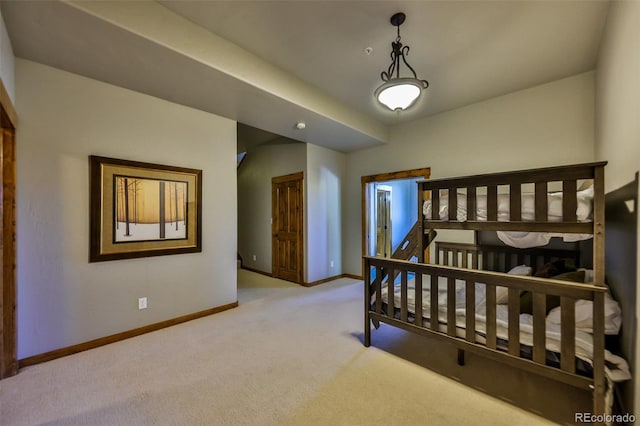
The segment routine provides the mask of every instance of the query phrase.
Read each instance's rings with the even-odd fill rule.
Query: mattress
[[[485,344],[486,326],[486,311],[485,284],[475,283],[475,303],[476,343]],[[605,357],[606,362],[605,373],[608,379],[615,382],[627,380],[631,378],[629,367],[624,359],[606,350]],[[458,337],[465,338],[466,314],[465,281],[456,280],[455,306],[456,310],[456,331]],[[576,357],[591,364],[593,351],[593,337],[587,328],[576,327],[575,347]],[[546,350],[559,353],[561,348],[561,334],[559,321],[554,319],[559,317],[558,312],[551,311],[547,317],[546,324]],[[438,322],[440,331],[447,333],[447,280],[441,277],[438,284]],[[497,304],[496,309],[496,336],[503,341],[508,341],[508,305]],[[520,322],[520,344],[533,347],[533,315],[522,313],[519,318]],[[424,320],[429,321],[431,299],[427,275],[423,280],[422,303]],[[617,312],[612,307],[618,304],[609,297],[605,306],[606,322],[619,323],[620,318],[614,318],[621,313],[618,306]],[[414,279],[409,279],[408,284],[407,301],[408,311],[415,316],[415,290]],[[397,284],[394,288],[394,306],[399,307],[401,303],[401,287]],[[383,283],[381,300],[386,305],[388,298],[388,287]],[[605,324],[605,328],[612,328]]]
[[[546,245],[552,237],[560,237],[567,242],[573,242],[592,238],[592,234],[569,234],[534,232],[498,231],[498,236],[505,244],[519,248],[526,248]],[[592,214],[593,186],[577,192],[577,202],[576,217],[579,222],[590,222]],[[562,192],[552,192],[547,195],[548,206],[547,217],[548,222],[561,222],[563,217]],[[522,221],[535,221],[535,193],[524,193],[521,198],[521,215]],[[497,194],[497,221],[510,222],[510,201],[509,194]],[[467,194],[457,193],[457,202],[456,220],[460,222],[467,222]],[[476,221],[487,221],[487,196],[479,194],[476,198]],[[448,196],[440,197],[439,208],[435,220],[449,221],[449,215]],[[432,219],[432,203],[430,199],[423,202],[423,214],[426,219]]]

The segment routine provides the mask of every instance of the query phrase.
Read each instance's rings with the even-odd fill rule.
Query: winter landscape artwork
[[[94,156],[90,156],[90,213],[91,217],[90,242],[90,262],[193,252],[201,251],[201,218],[202,170],[138,162]]]
[[[116,203],[115,208],[115,241],[118,242],[172,239],[182,239],[187,237],[186,205],[187,195],[187,182],[156,180],[122,176],[115,176]]]

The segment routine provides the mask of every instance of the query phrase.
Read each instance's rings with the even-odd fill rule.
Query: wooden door
[[[303,172],[272,178],[272,277],[299,283],[303,283],[303,261],[304,257],[303,242]]]
[[[375,250],[376,256],[387,257],[391,256],[391,213],[391,187],[382,186],[376,188],[376,222],[375,226],[376,230],[376,248]]]

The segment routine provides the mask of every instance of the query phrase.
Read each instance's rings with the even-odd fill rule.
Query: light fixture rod
[[[406,56],[409,52],[410,48],[409,46],[405,46],[401,43],[400,26],[405,21],[406,17],[405,13],[400,12],[393,15],[390,19],[391,24],[397,27],[397,36],[396,40],[392,42],[392,51],[390,55],[392,61],[387,71],[383,71],[381,74],[381,79],[386,82],[393,78],[395,72],[395,78],[400,78],[400,58],[413,75],[413,78],[417,79],[417,75],[414,69],[407,61]],[[424,88],[427,88],[429,84],[427,80],[419,80],[424,83]]]
[[[386,71],[382,71],[380,75],[383,83],[374,93],[377,100],[383,105],[392,110],[403,110],[410,107],[420,95],[421,92],[429,86],[428,81],[418,79],[416,72],[408,62],[406,57],[410,50],[409,46],[405,46],[401,43],[400,26],[406,19],[406,15],[400,12],[393,15],[389,22],[397,28],[397,37],[392,43],[392,50],[390,55],[391,63]],[[400,69],[401,65],[400,59],[409,70],[413,76],[401,77]]]

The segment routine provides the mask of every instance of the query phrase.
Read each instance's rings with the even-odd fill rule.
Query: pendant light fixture
[[[405,56],[409,51],[409,46],[405,46],[401,43],[400,26],[405,20],[407,16],[403,13],[396,13],[391,17],[390,21],[392,25],[397,27],[397,35],[396,40],[392,42],[391,63],[387,71],[381,72],[381,78],[384,83],[376,89],[374,95],[379,102],[391,110],[404,110],[412,106],[421,94],[422,90],[426,89],[429,85],[428,81],[418,79],[415,71],[408,63]],[[413,76],[405,77],[400,77],[400,59],[411,72]]]

